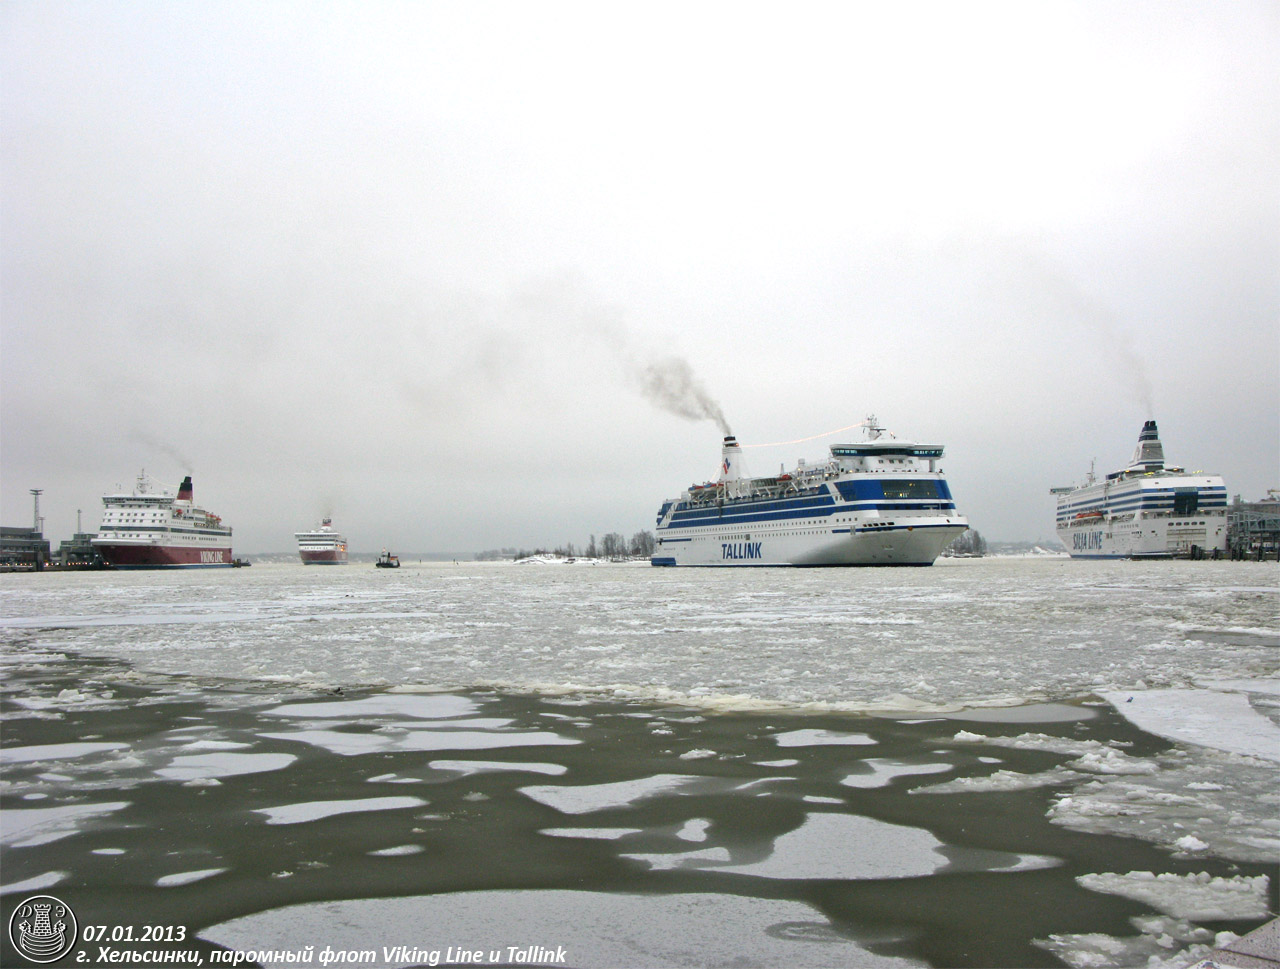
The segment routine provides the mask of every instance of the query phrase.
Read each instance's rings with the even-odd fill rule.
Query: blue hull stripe
[[[723,512],[697,516],[676,514],[667,528],[688,528],[721,525],[736,525],[754,522],[790,522],[802,520],[819,520],[828,519],[835,514],[847,511],[921,511],[954,514],[954,503],[941,504],[934,503],[926,505],[919,504],[913,505],[904,504],[861,506],[854,507],[833,505],[820,509],[809,509],[790,512],[769,512],[743,513],[726,508]]]

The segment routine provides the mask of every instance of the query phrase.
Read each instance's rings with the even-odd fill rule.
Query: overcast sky
[[[1157,418],[1169,463],[1223,474],[1229,491],[1254,501],[1280,482],[1280,9],[1266,2],[926,3],[112,3],[9,0],[0,7],[0,453],[2,522],[28,525],[36,486],[53,540],[100,523],[101,495],[147,471],[171,490],[191,472],[197,501],[233,525],[237,554],[293,549],[292,534],[331,513],[355,550],[456,551],[556,543],[652,527],[660,501],[716,473],[721,433],[714,421],[675,414],[645,393],[647,367],[685,365],[744,445],[801,439],[875,415],[901,438],[946,445],[945,469],[960,508],[989,540],[1053,536],[1053,487],[1126,464],[1144,419]],[[855,433],[747,453],[748,471],[767,474]]]

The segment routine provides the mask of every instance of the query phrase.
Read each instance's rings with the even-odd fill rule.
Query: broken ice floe
[[[1083,887],[1092,891],[1122,896],[1149,905],[1155,910],[1180,919],[1212,920],[1262,919],[1268,915],[1268,894],[1269,880],[1267,875],[1218,877],[1203,872],[1195,874],[1154,873],[1145,871],[1080,875],[1075,880]]]

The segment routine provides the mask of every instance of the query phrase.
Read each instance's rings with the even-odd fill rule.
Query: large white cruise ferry
[[[680,497],[665,501],[658,512],[655,550],[650,562],[656,566],[842,566],[932,565],[942,550],[969,527],[966,518],[958,514],[939,464],[944,447],[899,441],[870,418],[865,422],[867,441],[831,446],[829,461],[810,467],[802,459],[794,470],[771,477],[742,477],[741,447],[733,436],[724,438],[719,480],[689,487]]]
[[[344,536],[334,530],[331,517],[324,517],[319,527],[311,531],[294,533],[299,545],[300,558],[303,564],[347,564],[348,560],[347,542]]]
[[[184,477],[176,497],[168,492],[155,492],[144,470],[139,476],[132,494],[119,493],[103,496],[104,512],[99,532],[92,542],[109,565],[120,568],[230,567],[233,563],[231,543],[232,528],[222,524],[220,517],[194,505],[191,476]]]
[[[1130,464],[1098,481],[1091,472],[1083,485],[1050,489],[1057,496],[1056,533],[1072,556],[1090,558],[1163,558],[1194,553],[1217,555],[1227,549],[1227,492],[1222,476],[1166,466],[1155,420],[1146,420]]]

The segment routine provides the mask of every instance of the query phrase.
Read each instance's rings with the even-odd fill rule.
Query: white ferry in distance
[[[167,492],[155,492],[144,469],[139,475],[132,494],[117,493],[103,496],[104,511],[101,526],[92,543],[108,564],[117,568],[153,569],[158,568],[230,567],[233,563],[231,543],[232,528],[222,524],[220,517],[194,505],[192,479],[185,476],[176,497]]]
[[[1147,420],[1129,465],[1098,482],[1091,471],[1084,485],[1050,489],[1057,496],[1056,533],[1072,556],[1088,558],[1164,558],[1192,553],[1194,547],[1211,556],[1227,549],[1227,492],[1222,476],[1166,466],[1155,420]]]
[[[320,564],[324,565],[347,564],[348,560],[347,542],[344,536],[334,531],[331,517],[324,517],[319,527],[313,531],[295,533],[302,562],[307,565]]]
[[[958,514],[939,463],[944,447],[899,441],[870,418],[864,423],[867,439],[863,443],[832,445],[828,462],[810,467],[801,459],[796,469],[770,477],[742,477],[741,447],[733,436],[724,437],[719,480],[689,487],[680,497],[664,501],[658,513],[652,566],[931,566],[942,550],[969,527],[966,518]]]

